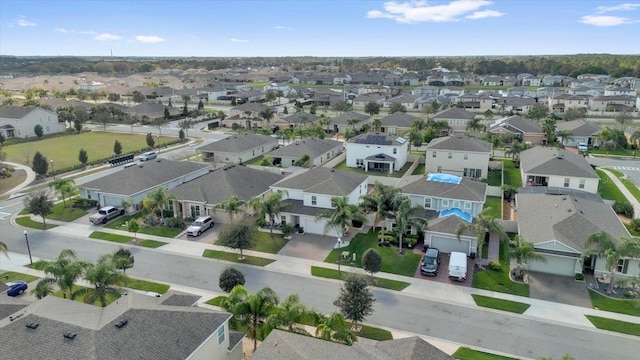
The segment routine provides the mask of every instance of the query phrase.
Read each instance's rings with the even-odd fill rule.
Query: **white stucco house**
[[[0,132],[6,139],[17,138],[24,138],[36,136],[34,129],[38,124],[42,127],[44,135],[64,132],[67,126],[64,121],[59,120],[55,112],[38,107],[32,106],[4,106],[0,108]]]
[[[488,175],[489,162],[492,146],[489,142],[472,137],[457,135],[433,139],[426,147],[426,173],[446,173],[471,178],[482,179],[486,179]]]
[[[246,133],[244,134],[236,134],[212,143],[207,144],[197,148],[197,151],[201,152],[203,160],[208,162],[225,163],[243,163],[274,150],[278,147],[278,139],[267,135],[251,134]]]
[[[368,176],[321,167],[317,167],[301,173],[296,173],[276,183],[270,187],[272,191],[282,191],[285,208],[280,214],[280,224],[290,224],[295,227],[302,227],[305,233],[317,234],[337,237],[342,235],[337,229],[325,227],[327,222],[324,218],[316,219],[321,212],[332,209],[331,201],[332,197],[346,197],[349,204],[358,204],[361,196],[367,194]]]
[[[285,168],[295,165],[296,161],[300,159],[305,154],[309,155],[309,161],[305,164],[300,166],[308,167],[321,166],[343,152],[344,143],[342,142],[330,139],[322,139],[310,137],[297,140],[285,146],[276,149],[264,155],[271,157],[274,165],[280,165]]]
[[[561,138],[561,141],[564,146],[574,147],[581,143],[585,143],[590,147],[599,147],[602,143],[602,139],[598,136],[601,130],[600,126],[588,121],[581,119],[563,122],[558,122],[556,126],[557,131],[571,131],[571,137]]]
[[[404,138],[383,134],[369,134],[362,134],[344,143],[346,154],[346,164],[348,167],[361,168],[367,171],[379,171],[391,173],[399,170],[406,164],[408,157],[408,140]]]
[[[563,149],[548,147],[534,147],[520,153],[520,162],[522,183],[526,186],[544,186],[574,189],[597,194],[599,179],[598,175],[583,155],[574,153]]]

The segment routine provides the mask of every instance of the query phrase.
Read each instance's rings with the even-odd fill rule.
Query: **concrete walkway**
[[[5,193],[0,195],[4,195],[8,194],[10,197],[14,197],[19,194],[19,191],[26,187],[33,182],[36,178],[36,173],[28,166],[16,163],[8,162],[4,163],[8,165],[15,168],[17,170],[24,170],[27,175],[26,179],[20,184]]]
[[[626,187],[618,177],[605,168],[598,168],[605,173],[618,188],[627,199],[633,206],[634,212],[634,218],[640,218],[640,203]]]

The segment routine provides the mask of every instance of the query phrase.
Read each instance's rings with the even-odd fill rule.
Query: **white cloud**
[[[21,27],[34,27],[38,25],[34,22],[29,20],[25,17],[24,16],[20,16],[16,21],[16,25],[17,25]]]
[[[245,39],[230,38],[229,41],[231,42],[242,43],[246,43],[250,41]]]
[[[495,17],[499,17],[505,15],[505,13],[500,12],[493,10],[487,10],[483,11],[479,11],[467,16],[464,18],[471,19],[481,19]]]
[[[632,11],[637,9],[640,8],[640,4],[634,3],[625,3],[623,4],[611,6],[601,6],[597,7],[597,11],[598,13],[602,13],[618,11]]]
[[[56,28],[55,31],[58,32],[65,34],[71,33],[76,31],[74,30],[70,30],[62,28]]]
[[[592,15],[588,15],[582,17],[580,21],[581,23],[591,25],[603,27],[614,26],[635,22],[631,19],[617,16],[608,16]]]
[[[367,18],[383,18],[392,19],[398,22],[403,23],[434,22],[451,22],[458,21],[465,17],[468,19],[481,19],[491,17],[495,17],[504,15],[504,13],[492,10],[476,11],[482,8],[492,4],[492,2],[487,0],[454,0],[447,4],[437,5],[429,5],[426,0],[420,1],[401,2],[393,1],[388,1],[383,4],[383,10],[372,10],[367,13]]]
[[[103,41],[114,40],[119,40],[122,38],[119,36],[107,33],[103,33],[98,35],[93,39]]]
[[[147,43],[158,43],[163,42],[166,40],[160,37],[156,36],[137,35],[139,36],[136,36],[136,40],[140,42]]]
[[[292,29],[293,28],[282,26],[275,26],[275,29],[278,30],[286,30],[291,31]]]

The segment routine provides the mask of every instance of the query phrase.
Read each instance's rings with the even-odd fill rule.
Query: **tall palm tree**
[[[490,142],[492,143],[492,157],[495,156],[495,149],[503,145],[502,137],[500,135],[496,134],[492,134],[490,138]]]
[[[349,345],[358,340],[355,335],[349,328],[348,324],[341,313],[335,312],[330,315],[320,320],[320,322],[316,328],[316,336],[322,339],[342,343]]]
[[[379,222],[383,220],[383,225],[380,234],[380,242],[383,242],[385,226],[384,222],[389,218],[392,218],[399,202],[401,191],[401,189],[379,183],[381,182],[376,181],[374,190],[371,194],[363,195],[361,198],[361,202],[360,207],[366,212],[373,212],[375,216],[374,219],[374,228],[377,227]]]
[[[476,117],[474,117],[474,118],[468,121],[467,124],[466,128],[467,130],[471,130],[474,134],[484,131],[487,127],[482,123],[480,119]]]
[[[401,254],[405,253],[402,247],[402,242],[404,234],[411,228],[416,228],[420,232],[426,228],[427,222],[424,217],[425,213],[424,207],[416,205],[417,206],[412,206],[411,201],[409,197],[403,196],[401,201],[398,205],[394,215],[395,224],[396,224],[395,230],[399,240],[399,247],[398,252]]]
[[[259,113],[258,115],[265,120],[267,126],[266,127],[266,128],[270,128],[270,122],[274,117],[276,113],[271,107],[267,107],[267,108],[260,112]]]
[[[571,130],[560,130],[555,132],[557,133],[555,134],[556,138],[560,138],[561,139],[561,143],[564,147],[566,141],[570,140],[574,140],[574,138],[573,134]],[[640,131],[638,135],[640,139]]]
[[[624,258],[640,256],[640,238],[621,238],[618,242],[608,233],[604,231],[600,231],[587,237],[585,244],[586,249],[582,256],[583,261],[590,256],[597,256],[605,259],[606,268],[608,268],[610,273],[610,284],[609,291],[612,292],[619,261]]]
[[[52,181],[49,185],[49,187],[54,189],[55,192],[60,194],[62,198],[63,202],[63,206],[66,207],[66,198],[72,194],[75,189],[75,182],[73,179],[65,178],[60,177]]]
[[[220,209],[224,210],[228,212],[231,220],[241,211],[246,202],[239,199],[235,194],[228,199],[222,203],[215,206],[216,209]]]
[[[151,209],[151,210],[158,209],[160,213],[161,221],[164,222],[163,211],[164,213],[165,206],[167,206],[170,201],[176,198],[174,194],[169,193],[165,187],[162,186],[151,192],[147,194],[147,198],[143,201],[144,207]]]
[[[85,262],[79,260],[76,253],[72,250],[66,249],[61,251],[57,259],[53,261],[43,261],[38,265],[46,275],[46,277],[39,281],[48,284],[56,283],[62,292],[64,298],[72,298],[72,291],[74,283],[78,280],[83,273],[87,265]],[[44,285],[38,285],[44,288],[48,287]],[[44,294],[45,296],[49,294]]]
[[[268,217],[270,232],[271,236],[273,236],[273,228],[275,224],[276,219],[282,211],[286,208],[288,204],[283,203],[283,196],[289,194],[285,191],[278,191],[270,193],[266,198],[259,197],[254,198],[250,201],[250,205],[252,206],[254,210],[258,212],[263,219]]]
[[[374,128],[374,132],[379,132],[379,131],[381,127],[381,119],[379,118],[374,118],[372,122],[373,128]]]
[[[241,285],[236,285],[221,305],[224,310],[232,313],[234,317],[234,321],[242,325],[246,325],[248,337],[254,341],[254,352],[257,348],[257,334],[264,326],[264,321],[271,313],[278,303],[278,298],[276,293],[271,289],[267,287],[263,288],[255,294],[249,294],[246,288]]]
[[[107,295],[120,295],[122,290],[117,286],[126,283],[127,277],[125,274],[118,271],[117,265],[112,254],[106,254],[100,257],[96,264],[91,264],[87,267],[84,278],[87,281],[94,287],[90,288],[84,288],[77,291],[74,296],[84,296],[84,302],[91,304],[99,300],[102,307],[107,307]]]
[[[345,196],[341,197],[332,197],[331,202],[332,209],[325,210],[319,213],[316,219],[324,218],[328,218],[324,230],[325,236],[329,229],[335,229],[339,236],[344,236],[345,231],[350,230],[353,220],[364,223],[368,220],[366,217],[358,206],[354,204],[349,204],[348,197]]]
[[[481,249],[485,242],[485,239],[488,233],[498,233],[500,240],[506,240],[508,236],[501,223],[498,219],[491,216],[491,208],[487,207],[475,218],[471,224],[460,223],[454,231],[459,241],[462,235],[468,228],[472,231],[476,237],[477,246],[476,253]]]
[[[551,117],[546,117],[543,122],[541,128],[541,129],[545,135],[545,137],[547,141],[547,145],[551,145],[552,141],[553,141],[553,137],[557,130],[555,118]]]
[[[509,256],[515,258],[519,269],[523,265],[525,265],[530,260],[536,260],[545,263],[548,261],[542,254],[536,253],[533,243],[527,241],[520,235],[516,235],[513,240],[509,249]]]
[[[297,294],[290,294],[284,301],[274,308],[271,314],[266,319],[267,325],[272,328],[281,328],[293,333],[308,335],[310,334],[304,329],[303,324],[305,320],[313,313],[301,303],[300,298]]]

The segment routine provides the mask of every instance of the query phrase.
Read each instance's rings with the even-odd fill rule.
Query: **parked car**
[[[156,159],[158,153],[155,151],[144,152],[139,158],[139,161],[147,161],[151,160]]]
[[[587,152],[588,150],[588,145],[585,143],[578,143],[577,147],[578,151],[583,152]]]
[[[21,295],[28,289],[28,285],[25,281],[17,280],[15,281],[6,283],[6,284],[9,288],[7,291],[7,295],[10,296],[14,297],[20,295]]]
[[[422,261],[420,270],[423,275],[433,276],[437,276],[439,268],[440,262],[440,251],[436,248],[428,248]]]
[[[460,252],[451,252],[450,256],[449,265],[449,278],[458,281],[462,281],[466,280],[467,272],[467,254]]]
[[[212,228],[214,226],[214,222],[211,216],[205,216],[197,218],[192,225],[187,228],[187,236],[198,236],[208,229]]]
[[[89,219],[93,224],[106,224],[110,220],[120,215],[124,215],[125,211],[123,207],[106,206],[99,209],[97,213],[90,216]]]

